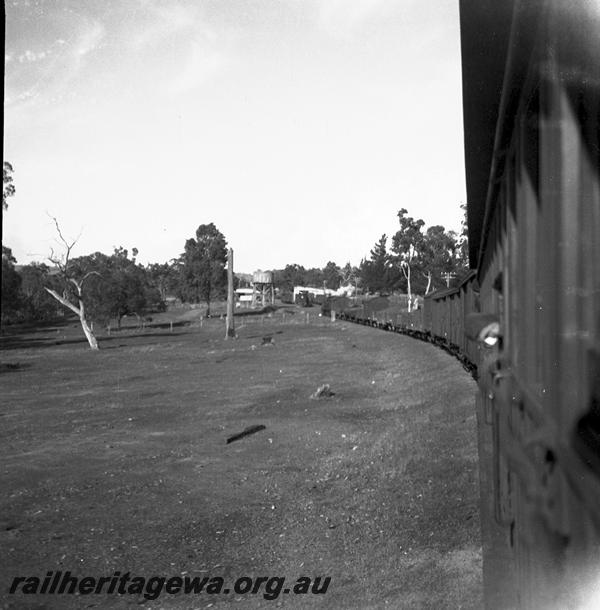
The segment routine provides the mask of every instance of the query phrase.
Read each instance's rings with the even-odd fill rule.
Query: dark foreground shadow
[[[0,351],[4,351],[20,349],[40,349],[68,345],[87,345],[87,341],[85,337],[57,339],[50,337],[30,337],[22,335],[14,335],[0,337]],[[111,336],[97,337],[98,342],[100,349],[114,349],[118,347],[125,347],[129,345],[122,343],[124,340],[144,338],[157,338],[176,337],[185,334],[181,332],[145,332],[141,330],[137,333],[133,333],[129,332],[125,334],[119,331],[114,331],[114,335]],[[115,340],[121,342],[119,345],[114,345]]]
[[[31,363],[25,363],[15,362],[11,363],[7,362],[0,362],[0,374],[3,373],[17,372],[31,367]]]
[[[284,305],[269,305],[265,307],[260,309],[246,309],[238,310],[233,313],[235,318],[251,317],[256,316],[263,315],[280,311],[293,315],[298,312],[290,306]]]

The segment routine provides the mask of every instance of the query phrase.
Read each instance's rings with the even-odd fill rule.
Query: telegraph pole
[[[451,286],[450,285],[450,280],[454,278],[457,275],[453,272],[446,272],[442,274],[442,277],[446,282],[447,287]]]
[[[231,337],[235,338],[234,317],[234,300],[233,277],[233,251],[230,247],[228,250],[228,294],[227,303],[226,326],[226,334],[225,338],[227,339]]]

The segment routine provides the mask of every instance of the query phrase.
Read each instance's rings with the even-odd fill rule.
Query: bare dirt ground
[[[101,352],[89,352],[75,324],[1,337],[1,474],[0,558],[2,565],[0,608],[222,608],[482,608],[481,550],[479,532],[474,382],[454,359],[430,345],[373,329],[315,318],[311,324],[298,323],[302,316],[289,314],[284,322],[280,317],[239,319],[237,340],[223,341],[223,322],[214,320],[180,326],[125,330],[100,339]],[[137,576],[222,577],[230,593],[170,594],[164,591],[154,601],[137,594],[39,595],[7,594],[14,577],[70,570],[76,576],[113,576],[116,571]],[[286,589],[300,577],[331,577],[327,593],[299,595],[282,592],[272,601],[258,594],[235,594],[232,583],[243,577],[286,577]],[[228,444],[226,439],[254,424],[266,428]],[[315,400],[309,397],[324,382],[336,395]]]

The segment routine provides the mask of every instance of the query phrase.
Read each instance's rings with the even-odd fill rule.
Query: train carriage
[[[591,1],[535,0],[460,0],[466,171],[471,266],[478,269],[480,313],[498,317],[499,340],[480,363],[480,425],[488,426],[492,460],[482,462],[482,481],[493,481],[493,502],[488,505],[484,489],[483,520],[493,517],[495,525],[484,528],[484,577],[488,607],[552,608],[586,607],[600,588],[600,18],[600,3]]]

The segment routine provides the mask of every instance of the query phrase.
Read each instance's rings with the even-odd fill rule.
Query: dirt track
[[[477,488],[477,457],[473,398],[476,385],[455,360],[432,346],[405,337],[338,322],[309,325],[247,320],[237,341],[224,342],[219,321],[178,329],[173,333],[159,329],[105,338],[97,355],[86,350],[75,327],[4,339],[2,386],[2,466],[1,588],[4,607],[89,607],[202,608],[206,607],[449,608],[481,608],[482,597]],[[301,576],[332,578],[326,594],[282,594],[268,601],[261,594],[162,594],[154,602],[137,595],[6,595],[14,576],[40,576],[58,569],[82,576],[111,576],[117,571],[140,575],[223,577],[227,587],[241,576],[285,576],[289,584]],[[227,445],[225,439],[253,424],[266,428]],[[328,399],[312,400],[308,397],[324,382],[336,393]],[[273,337],[273,346],[260,345],[267,334]]]

